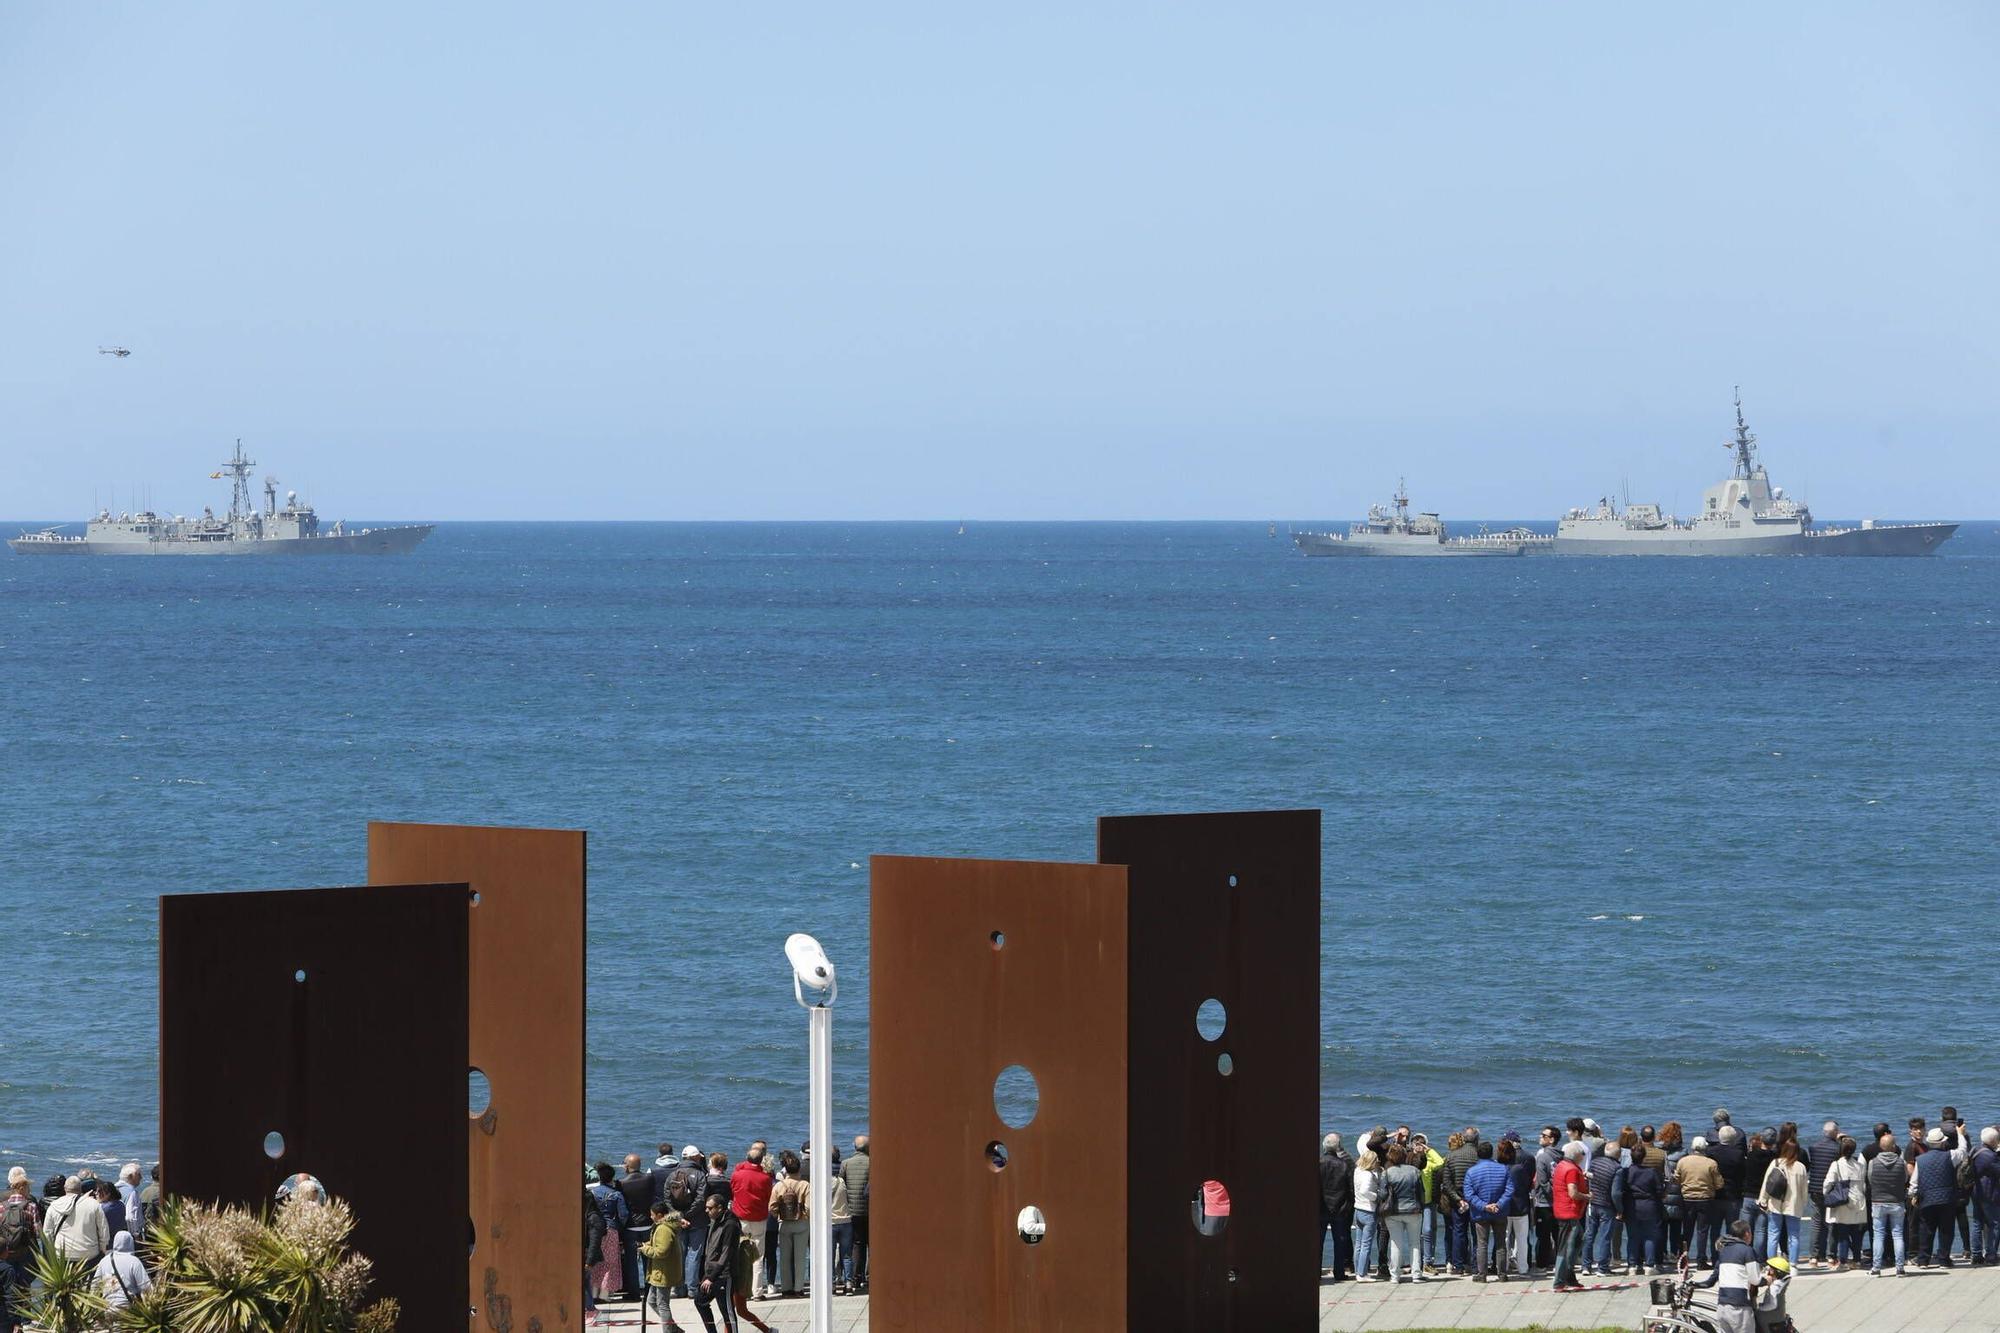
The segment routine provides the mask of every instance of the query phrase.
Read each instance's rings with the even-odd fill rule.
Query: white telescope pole
[[[810,1254],[811,1326],[813,1333],[832,1333],[832,1257],[830,1212],[832,1161],[831,1124],[832,1008],[821,1006],[810,1009],[810,1134],[813,1165],[810,1177]]]

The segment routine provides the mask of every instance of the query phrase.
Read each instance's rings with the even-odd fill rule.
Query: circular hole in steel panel
[[[1004,1170],[1008,1164],[1008,1153],[1005,1144],[998,1140],[988,1142],[984,1151],[985,1157],[991,1170],[996,1173]]]
[[[1032,1073],[1020,1065],[1010,1065],[996,1078],[994,1086],[994,1104],[996,1112],[1003,1124],[1014,1129],[1021,1129],[1032,1123],[1039,1109],[1039,1086]]]
[[[1224,1032],[1227,1021],[1227,1010],[1219,999],[1210,997],[1198,1007],[1195,1020],[1198,1033],[1204,1041],[1212,1042],[1218,1040]]]
[[[1224,1077],[1230,1076],[1233,1072],[1233,1060],[1229,1053],[1223,1052],[1217,1056],[1217,1065],[1218,1073]]]
[[[282,1134],[275,1130],[268,1133],[264,1138],[263,1149],[266,1155],[274,1160],[282,1157],[285,1150],[285,1141]]]
[[[1022,1208],[1017,1218],[1017,1231],[1022,1241],[1029,1245],[1037,1245],[1045,1238],[1047,1231],[1046,1219],[1038,1207],[1031,1205]]]
[[[469,1094],[468,1103],[470,1116],[475,1119],[483,1115],[490,1108],[492,1101],[490,1082],[485,1074],[476,1067],[471,1067],[468,1076]]]

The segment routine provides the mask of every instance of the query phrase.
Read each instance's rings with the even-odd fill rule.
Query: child
[[[650,1210],[653,1229],[650,1236],[638,1249],[646,1266],[647,1304],[660,1318],[667,1333],[682,1333],[671,1315],[670,1296],[672,1287],[681,1279],[683,1267],[683,1245],[680,1233],[690,1225],[685,1218],[662,1201],[653,1203]]]

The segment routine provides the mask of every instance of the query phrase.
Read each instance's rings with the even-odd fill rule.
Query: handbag
[[[1826,1186],[1823,1192],[1823,1205],[1829,1209],[1847,1206],[1851,1199],[1850,1182],[1845,1176]]]

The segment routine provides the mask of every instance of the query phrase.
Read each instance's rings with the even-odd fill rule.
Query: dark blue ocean
[[[1091,859],[1097,813],[1314,806],[1325,810],[1321,1069],[1324,1125],[1350,1132],[1378,1121],[1523,1127],[1570,1114],[1702,1122],[1719,1102],[1748,1122],[1892,1119],[1952,1102],[1980,1124],[2000,1117],[1992,1027],[2000,814],[2000,524],[1970,523],[1938,559],[1309,561],[1261,524],[866,525],[447,525],[409,559],[103,560],[0,556],[0,1160],[34,1165],[147,1158],[154,1151],[156,894],[358,882],[367,818],[585,827],[590,832],[589,1152],[606,1156],[672,1139],[738,1154],[751,1137],[805,1138],[805,1035],[780,944],[796,928],[817,932],[839,965],[836,1134],[867,1124],[867,860],[871,852]]]

